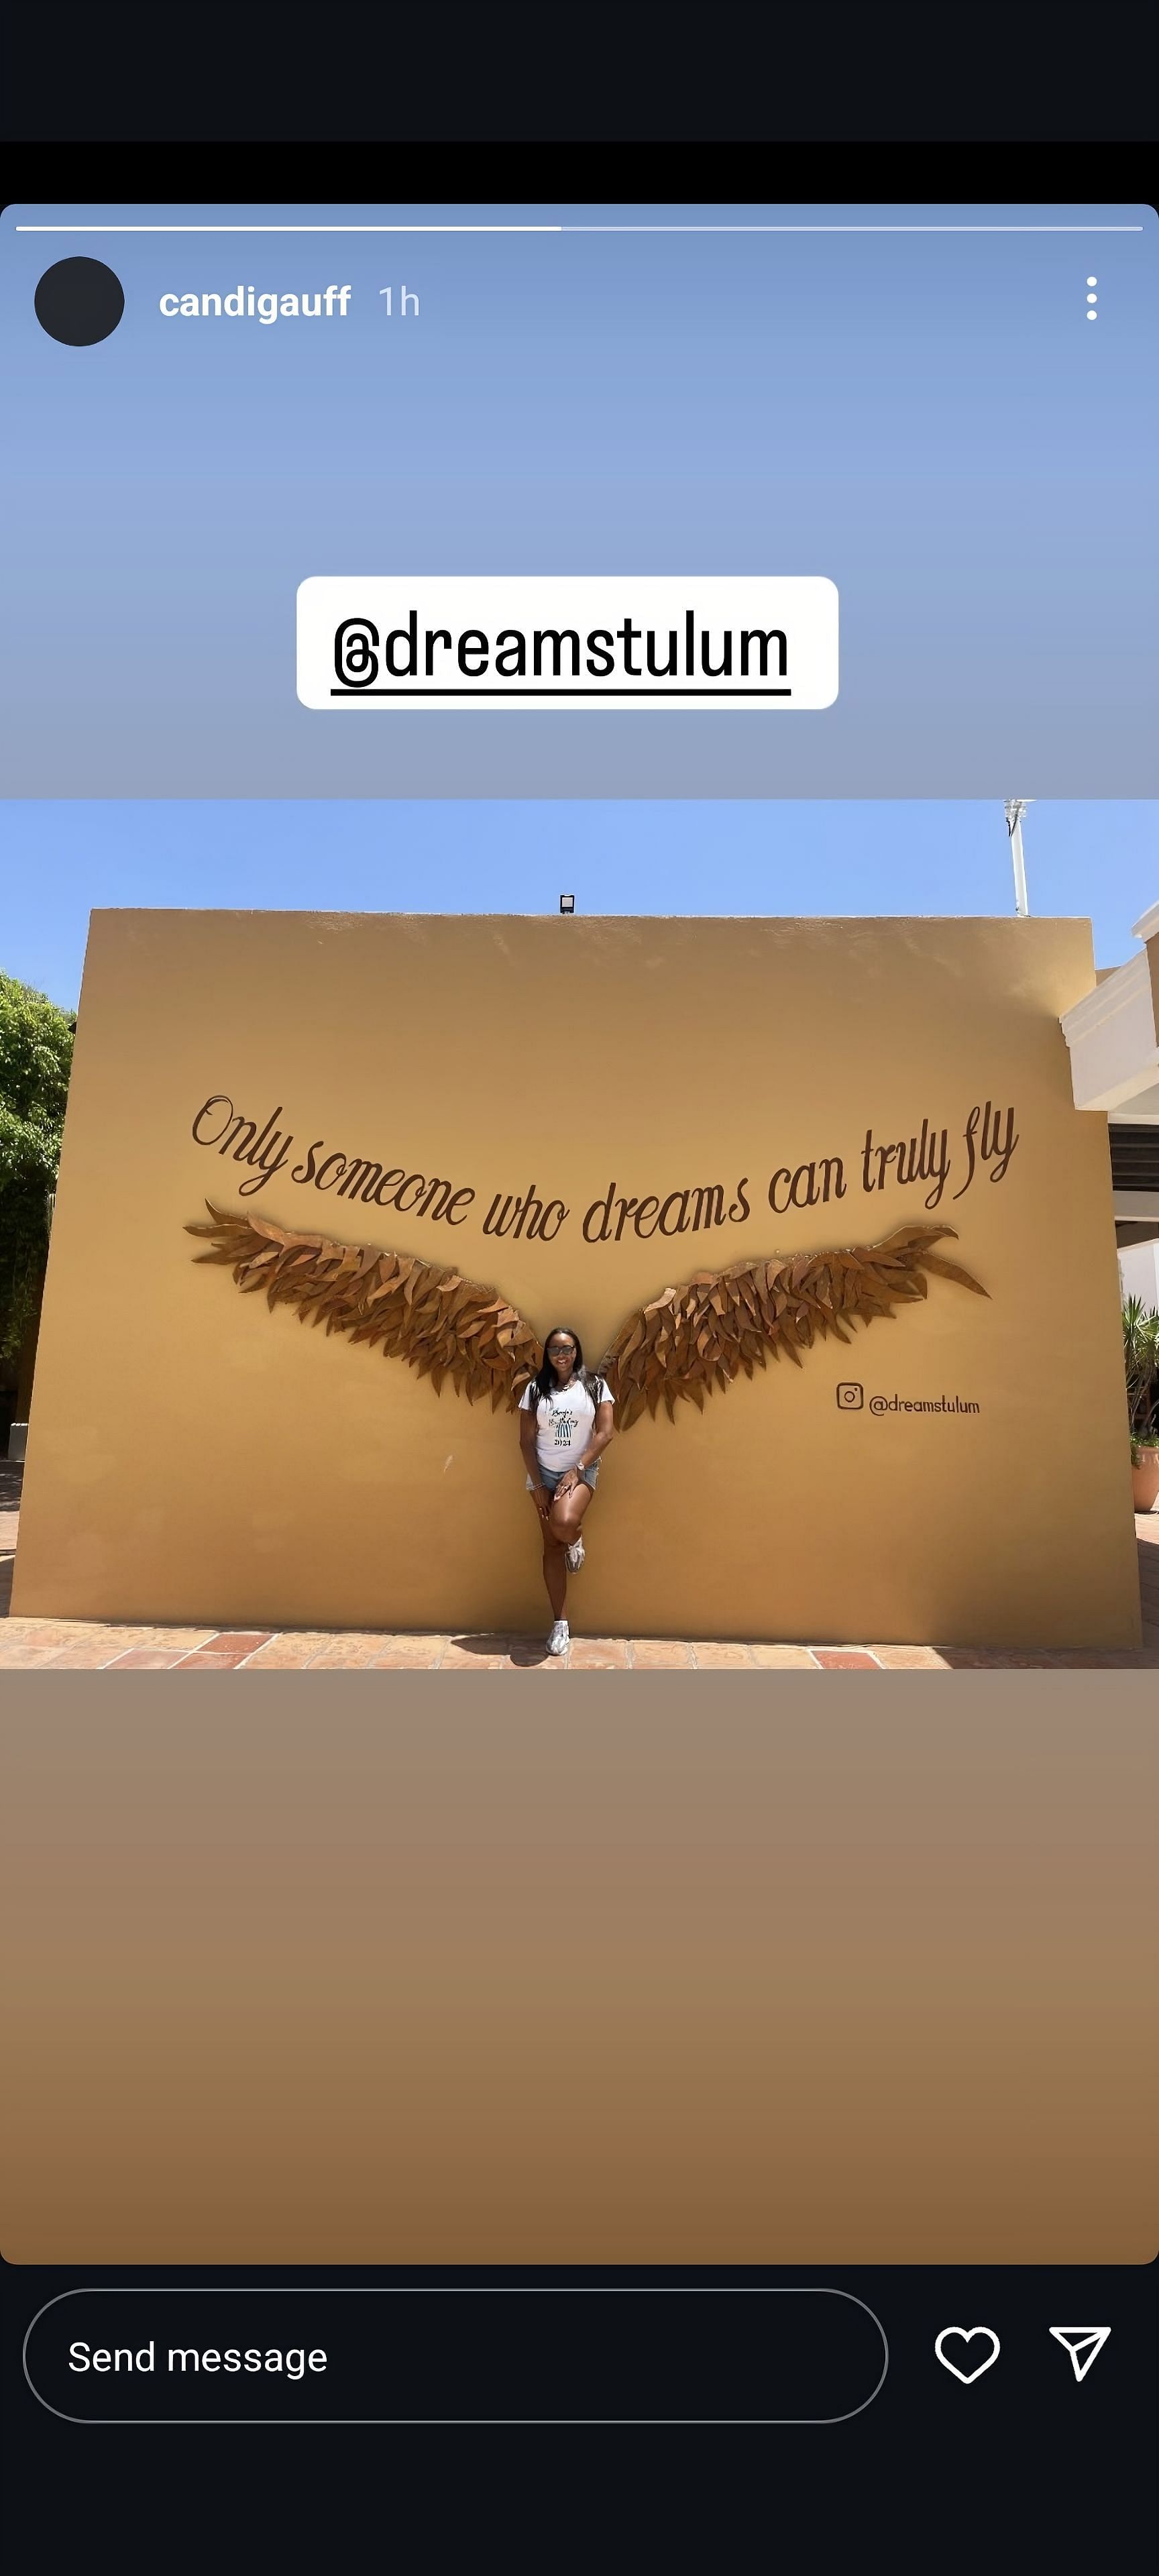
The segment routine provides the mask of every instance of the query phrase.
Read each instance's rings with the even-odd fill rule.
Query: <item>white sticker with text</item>
[[[312,709],[605,709],[774,712],[825,709],[838,694],[838,593],[825,577],[494,577],[316,576],[303,581],[297,593],[297,695]]]

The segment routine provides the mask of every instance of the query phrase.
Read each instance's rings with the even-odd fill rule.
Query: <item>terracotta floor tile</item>
[[[115,1657],[103,1668],[108,1670],[145,1669],[175,1669],[183,1662],[180,1648],[163,1648],[143,1646],[130,1649]]]
[[[4,1643],[50,1653],[62,1650],[85,1631],[79,1623],[72,1623],[41,1621],[16,1622],[6,1621],[2,1632]]]
[[[202,1626],[185,1627],[168,1624],[143,1628],[138,1631],[149,1643],[181,1650],[185,1652],[192,1652],[210,1644],[215,1639],[217,1632]]]
[[[366,1669],[372,1662],[382,1647],[383,1637],[379,1632],[348,1632],[331,1635],[312,1659],[310,1669]]]
[[[1159,1670],[1159,1512],[1139,1521],[1143,1642],[1142,1649],[1063,1649],[903,1645],[816,1647],[784,1642],[704,1641],[574,1637],[566,1658],[547,1658],[543,1632],[514,1637],[498,1632],[457,1635],[375,1632],[290,1631],[55,1619],[0,1618],[0,1670],[103,1669],[298,1670],[302,1669],[457,1670],[799,1670],[836,1669],[938,1670]]]
[[[992,1648],[947,1646],[940,1650],[942,1662],[952,1669],[1010,1670],[1071,1670],[1104,1671],[1153,1669],[1158,1658],[1155,1649],[1050,1649]]]
[[[304,1669],[320,1651],[332,1642],[332,1632],[308,1632],[289,1631],[276,1633],[239,1668],[245,1671],[264,1669]]]
[[[1143,1649],[1117,1649],[1059,1650],[1043,1654],[1050,1667],[1066,1670],[1128,1670],[1146,1668],[1148,1650],[1145,1642]]]
[[[572,1638],[568,1660],[569,1668],[575,1670],[615,1669],[626,1670],[628,1662],[627,1643],[620,1639]]]
[[[56,1652],[61,1651],[50,1646],[27,1644],[9,1646],[5,1643],[0,1649],[0,1668],[9,1670],[20,1669],[47,1669],[53,1664]]]
[[[201,1639],[193,1637],[189,1641],[191,1646],[198,1647],[202,1644],[213,1651],[230,1652],[236,1651],[248,1655],[271,1641],[275,1632],[266,1629],[259,1631],[213,1631]]]
[[[1010,1648],[971,1648],[947,1647],[944,1651],[950,1669],[1012,1670],[1048,1668],[1051,1659],[1033,1651]]]
[[[438,1668],[439,1660],[437,1653],[425,1658],[393,1654],[389,1650],[374,1658],[368,1669],[378,1672],[412,1672],[433,1671]]]
[[[52,1669],[92,1670],[107,1667],[128,1652],[147,1643],[146,1636],[132,1632],[116,1631],[99,1637],[82,1640],[62,1650],[51,1659]]]
[[[927,1646],[893,1645],[874,1646],[873,1653],[886,1668],[902,1670],[917,1669],[948,1669],[945,1658],[937,1649]]]
[[[185,1655],[178,1652],[173,1656],[171,1669],[185,1671],[207,1670],[214,1671],[237,1671],[245,1659],[242,1653],[236,1654],[207,1648]]]
[[[438,1666],[448,1641],[444,1635],[417,1635],[399,1634],[382,1639],[380,1652],[374,1658],[373,1669],[397,1669],[432,1670]]]
[[[108,1641],[114,1651],[119,1644],[125,1647],[145,1641],[153,1642],[159,1633],[151,1626],[142,1622],[92,1622],[76,1622],[66,1631],[66,1642],[71,1647]]]

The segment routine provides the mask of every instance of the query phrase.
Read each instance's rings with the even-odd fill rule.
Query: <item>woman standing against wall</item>
[[[525,1389],[519,1407],[520,1444],[530,1491],[542,1529],[544,1579],[553,1616],[546,1649],[554,1656],[567,1652],[570,1628],[564,1615],[568,1571],[577,1572],[584,1560],[582,1525],[597,1481],[600,1457],[613,1435],[613,1403],[606,1380],[585,1368],[580,1338],[571,1328],[556,1327],[546,1336],[542,1368]]]

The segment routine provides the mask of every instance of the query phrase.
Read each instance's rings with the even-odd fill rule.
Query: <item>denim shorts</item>
[[[540,1466],[536,1480],[529,1476],[526,1481],[526,1491],[534,1492],[537,1482],[547,1490],[550,1496],[554,1496],[562,1475],[570,1470],[562,1469],[556,1472]],[[578,1471],[586,1484],[594,1490],[598,1476],[600,1461],[596,1460]]]

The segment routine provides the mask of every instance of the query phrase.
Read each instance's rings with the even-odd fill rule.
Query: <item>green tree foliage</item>
[[[76,1020],[35,991],[0,972],[0,1360],[14,1360],[36,1311],[48,1242],[48,1196],[55,1187]]]
[[[1137,1296],[1131,1296],[1122,1308],[1124,1360],[1133,1454],[1140,1447],[1159,1439],[1159,1311],[1146,1308]]]

